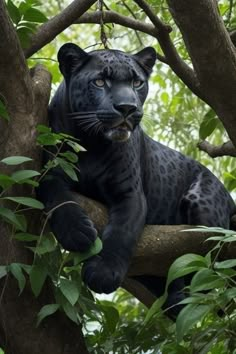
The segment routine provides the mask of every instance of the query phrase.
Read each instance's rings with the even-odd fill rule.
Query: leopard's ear
[[[84,64],[89,58],[89,56],[86,52],[76,45],[72,43],[65,43],[60,49],[58,53],[59,68],[64,77],[66,77],[72,73],[75,67],[79,67],[79,66]]]
[[[142,50],[134,55],[134,57],[147,73],[150,74],[155,63],[157,56],[156,51],[151,47],[147,47]]]

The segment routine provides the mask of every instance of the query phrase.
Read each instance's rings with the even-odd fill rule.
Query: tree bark
[[[185,225],[146,225],[135,251],[128,272],[128,276],[144,275],[144,274],[160,276],[166,276],[169,268],[175,259],[187,253],[194,253],[204,255],[210,250],[213,244],[212,242],[205,242],[207,238],[208,238],[214,235],[208,232],[190,231],[185,231],[191,229],[196,228],[195,226]],[[78,201],[82,207],[88,214],[94,223],[100,234],[107,222],[107,210],[103,205],[93,200],[87,198],[81,195],[77,195]],[[222,259],[227,258],[236,258],[236,245],[232,244],[229,247],[225,248],[220,255]]]
[[[0,0],[0,66],[5,69],[0,71],[0,93],[6,104],[10,117],[9,123],[2,124],[0,128],[5,130],[3,135],[1,131],[0,150],[0,159],[7,156],[22,155],[35,159],[31,164],[32,169],[41,169],[41,159],[39,149],[36,145],[36,124],[45,123],[47,116],[47,109],[50,92],[51,76],[43,67],[39,66],[29,72],[24,56],[14,29],[7,13],[4,0]],[[8,276],[0,281],[0,344],[5,350],[5,354],[38,354],[42,353],[49,354],[88,354],[80,328],[67,319],[63,315],[57,314],[44,322],[39,328],[35,328],[36,316],[42,306],[53,301],[50,289],[45,288],[43,296],[36,300],[28,286],[20,297],[16,280]],[[5,265],[15,262],[27,263],[32,261],[30,253],[18,242],[13,241],[11,237],[11,229],[0,220],[0,264]],[[38,221],[39,217],[31,214],[28,219],[29,226],[32,232],[39,230]],[[11,191],[11,194],[28,195],[33,192],[26,188],[18,188]],[[0,164],[1,173],[11,173],[14,169]]]
[[[215,110],[222,122],[232,142],[236,147],[236,102],[234,95],[236,84],[236,51],[229,34],[225,27],[217,6],[217,1],[213,0],[168,0],[169,9],[181,32],[188,52],[190,56],[200,85],[200,89],[204,96],[207,103]]]

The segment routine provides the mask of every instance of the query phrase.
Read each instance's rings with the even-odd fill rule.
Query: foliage
[[[7,0],[7,8],[13,22],[15,26],[16,31],[19,37],[22,47],[25,48],[29,45],[30,35],[36,31],[37,24],[47,22],[47,17],[38,8],[41,4],[41,2],[37,0],[28,0],[19,2],[17,7],[11,0]]]
[[[189,231],[195,231],[210,232],[217,235],[208,238],[207,242],[217,242],[215,246],[203,257],[195,254],[187,254],[180,257],[173,263],[169,270],[166,287],[167,288],[170,282],[179,277],[194,273],[190,283],[186,289],[188,296],[178,304],[186,305],[177,317],[175,330],[177,343],[167,338],[167,343],[162,349],[164,353],[218,353],[222,354],[227,353],[232,353],[236,346],[235,340],[236,336],[236,304],[235,300],[236,290],[235,276],[236,272],[235,268],[236,262],[235,258],[219,262],[218,258],[223,248],[236,242],[236,236],[235,231],[214,228],[200,227]],[[145,320],[145,324],[153,321],[158,317],[161,310],[160,308],[166,298],[166,293],[162,299],[157,300],[153,305],[148,312]]]
[[[0,266],[0,279],[10,273],[17,279],[20,295],[26,286],[26,276],[28,276],[33,294],[38,297],[46,280],[51,283],[54,291],[55,303],[45,305],[38,314],[37,325],[46,317],[52,314],[58,310],[64,311],[69,318],[76,323],[81,322],[81,311],[86,312],[88,307],[92,306],[94,302],[92,294],[86,289],[82,283],[80,274],[81,270],[81,262],[101,251],[102,245],[99,237],[91,248],[87,253],[79,254],[68,253],[62,249],[56,241],[52,233],[45,231],[50,214],[47,215],[42,227],[40,235],[34,235],[28,232],[27,217],[27,213],[33,209],[37,209],[42,210],[45,206],[34,198],[22,196],[10,197],[7,196],[8,189],[19,184],[27,184],[37,187],[40,180],[48,170],[58,165],[73,179],[77,178],[74,170],[80,145],[71,137],[65,134],[56,134],[51,132],[51,129],[45,126],[38,126],[39,135],[37,141],[43,146],[53,145],[55,148],[55,153],[47,164],[43,170],[41,176],[38,171],[23,169],[17,171],[11,174],[0,174],[0,184],[1,190],[0,197],[0,201],[4,206],[0,207],[0,217],[11,227],[11,237],[28,245],[26,247],[34,253],[34,260],[32,265],[19,263],[15,263]],[[7,157],[0,161],[2,163],[9,166],[14,166],[31,161],[30,158],[22,156]],[[63,145],[68,145],[73,151],[60,152]]]

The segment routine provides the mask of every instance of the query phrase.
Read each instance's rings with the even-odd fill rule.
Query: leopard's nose
[[[126,117],[135,112],[137,108],[138,107],[134,104],[120,103],[122,104],[118,104],[114,105],[114,108],[121,113],[123,117]]]

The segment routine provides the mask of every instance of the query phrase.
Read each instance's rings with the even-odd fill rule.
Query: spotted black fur
[[[135,55],[130,55],[117,50],[103,50],[86,53],[74,44],[66,44],[60,50],[58,56],[61,71],[65,79],[57,91],[49,107],[49,119],[53,131],[68,133],[78,138],[87,151],[79,153],[78,174],[78,183],[69,179],[60,168],[52,169],[40,185],[38,196],[49,210],[62,203],[74,200],[74,193],[78,192],[102,202],[109,208],[109,221],[102,233],[103,249],[100,254],[85,262],[83,268],[83,279],[90,288],[99,293],[110,293],[120,285],[125,275],[135,246],[145,224],[184,224],[229,227],[231,215],[235,212],[235,206],[230,196],[218,179],[206,168],[192,159],[153,140],[143,132],[139,124],[143,114],[143,105],[148,92],[148,78],[156,59],[155,51],[151,48],[146,48]],[[79,204],[69,203],[61,206],[53,212],[50,223],[57,238],[64,248],[71,251],[86,251],[96,239],[97,231]],[[163,289],[163,284],[156,282],[153,292],[160,293]]]

